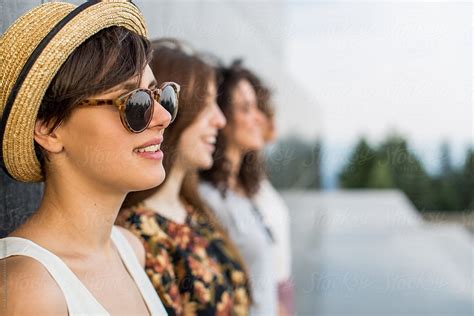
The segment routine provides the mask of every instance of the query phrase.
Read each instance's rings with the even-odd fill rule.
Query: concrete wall
[[[36,208],[42,193],[42,184],[25,184],[17,182],[11,179],[0,169],[0,238],[4,236],[15,228],[25,220]],[[14,20],[21,15],[32,8],[43,2],[39,0],[0,0],[0,33],[3,33]]]

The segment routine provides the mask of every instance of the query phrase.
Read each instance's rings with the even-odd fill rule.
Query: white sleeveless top
[[[101,305],[77,277],[60,258],[44,248],[27,239],[16,237],[7,237],[0,240],[0,260],[11,256],[20,255],[30,257],[35,259],[45,267],[63,292],[66,302],[68,310],[68,314],[72,316],[81,315],[109,315],[105,308]],[[117,227],[113,226],[112,231],[111,238],[116,247],[123,262],[129,273],[136,284],[146,304],[151,315],[167,315],[167,313],[145,272],[138,260],[133,249]]]

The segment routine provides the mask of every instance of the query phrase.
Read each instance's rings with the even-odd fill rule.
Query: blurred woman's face
[[[215,150],[215,146],[218,130],[225,126],[226,120],[222,112],[216,102],[216,86],[215,82],[211,81],[208,86],[207,97],[201,102],[205,102],[204,106],[192,123],[183,131],[178,144],[179,157],[188,169],[208,169],[212,167],[213,161],[212,155]]]
[[[263,135],[261,125],[262,127],[263,114],[257,109],[257,99],[255,91],[249,81],[244,79],[239,81],[231,95],[232,95],[232,119],[223,131],[225,134],[229,147],[238,148],[242,154],[249,151],[261,149],[264,145]]]
[[[261,126],[263,138],[265,143],[267,144],[273,142],[276,138],[276,131],[274,117],[270,116],[265,113],[261,111],[260,111],[262,115]]]

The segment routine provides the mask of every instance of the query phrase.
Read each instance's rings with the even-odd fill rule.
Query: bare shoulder
[[[131,232],[124,228],[119,226],[116,226],[123,235],[127,240],[133,249],[140,263],[144,268],[145,264],[145,250],[143,245],[138,237],[136,236]]]
[[[0,315],[67,315],[68,311],[66,302],[63,293],[55,281],[43,265],[34,259],[24,256],[14,256],[9,258],[0,260],[0,266],[2,282],[0,282],[0,296],[1,298]]]

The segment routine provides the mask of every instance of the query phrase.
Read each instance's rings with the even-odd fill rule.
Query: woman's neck
[[[187,212],[180,197],[181,188],[187,171],[188,170],[178,163],[176,163],[167,176],[167,180],[162,184],[157,192],[144,201],[145,205],[157,213],[178,223],[184,223],[187,215]]]
[[[242,160],[242,154],[240,150],[238,148],[234,147],[229,147],[226,151],[226,157],[230,164],[230,172],[228,181],[229,189],[238,192],[240,188],[240,184],[238,180],[238,177],[241,166]]]
[[[97,253],[108,253],[112,250],[110,242],[111,231],[126,192],[114,192],[104,186],[100,187],[84,179],[58,177],[48,177],[45,183],[43,198],[38,209],[29,220],[11,235],[32,239],[45,246],[53,252],[79,256]]]

